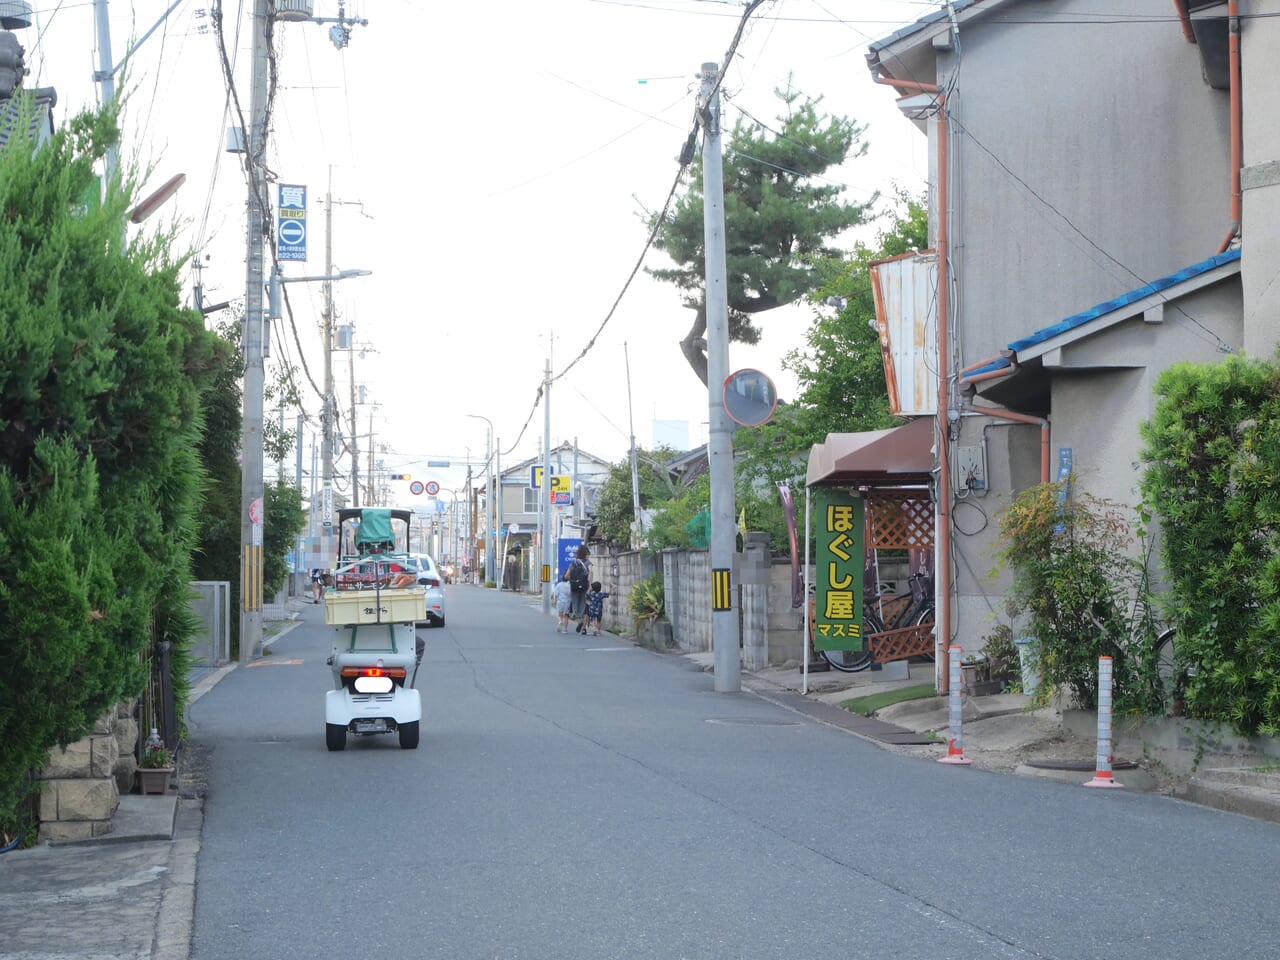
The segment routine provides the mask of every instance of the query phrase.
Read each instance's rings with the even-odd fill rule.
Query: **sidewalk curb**
[[[198,855],[200,850],[203,819],[203,800],[179,800],[174,834],[160,906],[156,918],[151,957],[155,960],[189,960],[194,932],[195,899]]]

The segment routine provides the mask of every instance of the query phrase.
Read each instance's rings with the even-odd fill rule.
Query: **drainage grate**
[[[1026,761],[1026,765],[1038,769],[1085,772],[1096,772],[1096,759],[1033,758]],[[1138,766],[1134,760],[1111,760],[1110,766],[1114,770],[1124,770],[1133,769]]]
[[[760,718],[745,718],[710,718],[705,721],[712,724],[727,725],[760,726],[801,726],[800,721],[779,720]]]

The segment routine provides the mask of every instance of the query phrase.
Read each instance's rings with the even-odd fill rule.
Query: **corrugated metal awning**
[[[828,434],[825,441],[811,448],[806,477],[806,486],[847,482],[867,483],[873,485],[899,485],[928,482],[933,464],[934,422],[933,418],[920,418],[898,427],[877,431]]]
[[[869,269],[890,409],[891,413],[898,416],[933,416],[937,409],[937,253],[932,251],[910,253],[871,264]]]

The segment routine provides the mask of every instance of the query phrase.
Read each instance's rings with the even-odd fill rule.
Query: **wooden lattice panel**
[[[934,510],[932,501],[925,495],[909,494],[891,494],[878,492],[870,495],[867,500],[868,549],[887,549],[932,548],[934,543]]]
[[[873,634],[868,637],[874,661],[878,663],[884,663],[908,658],[914,656],[934,653],[935,648],[934,633],[934,623],[930,621],[916,625]]]

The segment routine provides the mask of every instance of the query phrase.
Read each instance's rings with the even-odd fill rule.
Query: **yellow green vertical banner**
[[[813,645],[816,650],[849,651],[864,649],[865,640],[862,635],[863,581],[865,558],[865,501],[844,491],[826,488],[815,488],[813,495],[815,506],[815,534],[816,546],[814,580],[816,592]]]

